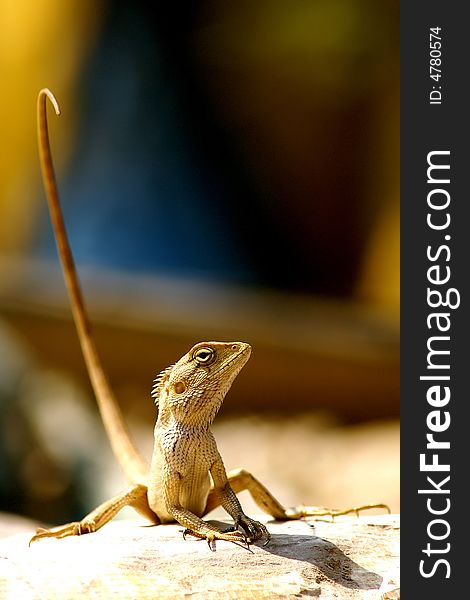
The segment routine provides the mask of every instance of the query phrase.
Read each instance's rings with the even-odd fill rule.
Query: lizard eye
[[[205,348],[201,348],[194,354],[194,358],[199,364],[203,364],[206,365],[211,362],[215,356],[215,352],[212,348],[204,347]]]

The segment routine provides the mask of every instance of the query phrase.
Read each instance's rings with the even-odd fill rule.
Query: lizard
[[[299,519],[306,516],[335,516],[372,508],[389,508],[383,504],[373,504],[342,510],[326,509],[303,505],[286,509],[257,478],[243,468],[227,472],[210,427],[231,385],[250,357],[251,347],[247,342],[201,342],[196,344],[179,360],[156,376],[151,393],[159,409],[154,431],[154,446],[149,469],[132,442],[123,416],[104,370],[93,335],[63,218],[50,146],[47,117],[47,99],[51,102],[56,114],[61,115],[58,102],[50,90],[46,88],[39,91],[37,104],[38,140],[42,176],[55,239],[81,348],[105,429],[115,456],[130,484],[126,489],[100,505],[81,520],[49,529],[39,528],[29,543],[45,538],[60,538],[91,533],[105,525],[125,506],[130,506],[155,525],[178,521],[184,528],[183,536],[190,535],[206,540],[211,550],[216,551],[216,539],[247,545],[264,539],[267,544],[271,537],[267,527],[244,513],[236,494],[247,489],[259,508],[276,520]],[[202,518],[210,511],[221,505],[234,521],[234,526],[224,530]]]

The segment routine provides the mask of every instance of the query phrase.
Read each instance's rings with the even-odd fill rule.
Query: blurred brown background
[[[200,1],[179,9],[158,2],[151,12],[145,2],[48,0],[42,3],[5,1],[1,3],[2,149],[0,156],[0,454],[0,509],[55,522],[80,517],[92,505],[123,486],[99,425],[57,263],[41,188],[36,143],[35,105],[38,89],[50,86],[61,104],[63,116],[50,118],[51,137],[66,218],[103,360],[139,444],[148,456],[155,410],[148,391],[157,372],[180,357],[194,342],[206,339],[240,339],[252,343],[253,355],[226,400],[214,428],[227,468],[243,465],[271,487],[286,505],[301,502],[340,506],[383,500],[398,512],[399,318],[398,3],[391,0]]]

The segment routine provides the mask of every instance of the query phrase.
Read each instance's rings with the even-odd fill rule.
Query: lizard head
[[[199,342],[177,362],[160,373],[155,380],[152,395],[159,407],[160,417],[165,418],[171,416],[182,423],[195,426],[211,424],[235,378],[248,360],[251,353],[251,346],[243,342],[211,342]]]

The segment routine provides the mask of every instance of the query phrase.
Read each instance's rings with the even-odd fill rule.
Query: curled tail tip
[[[44,97],[44,102],[46,97],[49,98],[50,101],[53,106],[56,113],[56,115],[60,115],[61,113],[60,107],[56,98],[52,91],[49,88],[45,87],[40,90],[38,96],[38,101],[41,101]]]

